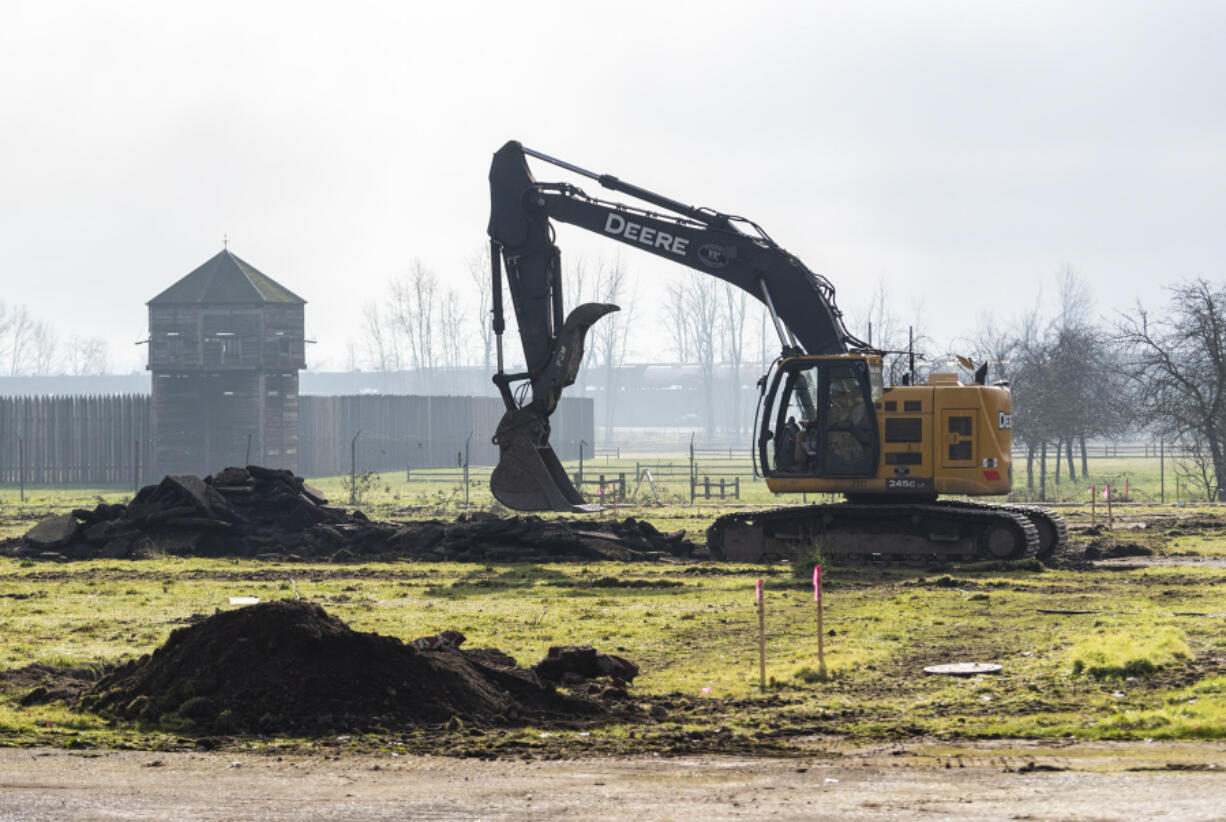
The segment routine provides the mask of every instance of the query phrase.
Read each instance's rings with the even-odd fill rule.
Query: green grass
[[[473,647],[498,647],[529,665],[554,644],[584,643],[634,659],[644,671],[631,690],[643,701],[666,700],[671,721],[638,732],[634,745],[664,733],[713,733],[721,727],[766,745],[782,735],[818,732],[876,738],[1013,736],[1018,737],[1141,738],[1154,735],[1157,722],[1166,738],[1217,738],[1223,735],[1221,678],[1226,646],[1220,618],[1173,616],[1175,611],[1226,613],[1226,569],[1168,567],[1122,572],[949,571],[826,569],[825,678],[819,675],[812,589],[783,566],[675,565],[472,565],[399,563],[346,566],[168,558],[141,562],[102,561],[53,565],[0,560],[0,669],[45,664],[111,663],[151,651],[194,615],[229,609],[229,596],[301,597],[318,602],[355,628],[409,639],[453,627],[464,632]],[[18,708],[19,692],[0,693],[0,745],[87,739],[91,745],[168,745],[175,731],[109,725],[95,716],[67,712],[62,704]],[[753,579],[766,579],[768,676],[775,680],[766,694],[759,693]],[[1005,666],[1002,675],[964,680],[923,675],[924,665],[955,661],[995,661]],[[625,747],[633,727],[602,730],[577,745]],[[1132,681],[1088,675],[1095,664],[1143,674]],[[1037,608],[1097,610],[1085,615],[1043,615]],[[1129,665],[1143,658],[1153,670]]]
[[[1149,676],[1161,669],[1193,656],[1183,631],[1173,626],[1164,626],[1141,635],[1131,631],[1101,632],[1080,641],[1070,650],[1074,674],[1084,673],[1097,679],[1136,677]]]
[[[687,750],[708,740],[731,739],[744,750],[778,750],[787,738],[817,733],[879,739],[926,736],[942,739],[987,737],[1113,739],[1216,739],[1226,737],[1226,569],[1209,564],[1089,571],[982,565],[929,573],[918,569],[825,569],[825,677],[821,676],[809,569],[718,564],[475,565],[411,563],[345,565],[169,558],[146,561],[99,561],[59,564],[0,559],[0,670],[40,663],[55,665],[109,664],[150,652],[194,616],[230,608],[228,597],[253,595],[265,600],[299,596],[320,603],[355,628],[409,639],[455,627],[476,647],[499,647],[527,665],[540,659],[552,644],[586,643],[637,661],[644,671],[631,690],[642,704],[665,703],[671,715],[664,722],[610,727],[587,736],[557,731],[571,751]],[[76,744],[151,747],[179,744],[177,730],[112,724],[57,703],[20,707],[21,690],[0,688],[0,744]],[[46,512],[126,499],[124,492],[43,492],[25,504],[0,507],[0,535],[21,533]],[[1226,531],[1168,534],[1152,529],[1116,532],[1114,539],[1142,541],[1163,556],[1225,557]],[[728,508],[683,505],[622,510],[608,516],[640,515],[664,531],[685,529],[698,540],[713,516]],[[753,580],[766,579],[768,676],[774,681],[765,693],[759,692]],[[1003,673],[966,680],[923,675],[923,666],[952,661],[999,662]],[[455,516],[454,504],[411,511],[403,494],[400,500],[375,498],[368,509],[377,516]],[[533,729],[481,736],[482,744],[532,750],[543,742]],[[1088,524],[1087,509],[1065,509],[1071,524]],[[1038,608],[1094,611],[1088,614],[1040,614]],[[420,749],[438,743],[424,736],[402,743]],[[1131,519],[1161,509],[1152,506],[1127,509]]]

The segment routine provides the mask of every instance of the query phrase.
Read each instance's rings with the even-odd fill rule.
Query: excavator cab
[[[768,377],[760,411],[759,460],[765,477],[870,477],[874,475],[880,450],[874,406],[881,399],[883,387],[880,357],[856,355],[794,357],[783,360]]]

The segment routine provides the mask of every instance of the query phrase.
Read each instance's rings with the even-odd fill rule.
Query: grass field
[[[643,667],[631,691],[640,702],[666,708],[663,721],[552,735],[551,750],[787,750],[787,740],[816,733],[890,739],[920,736],[945,737],[1226,739],[1226,562],[1226,530],[1190,531],[1186,533],[1118,532],[1117,538],[1142,542],[1166,560],[1176,557],[1210,560],[1193,564],[1142,564],[1114,570],[826,568],[825,677],[820,675],[812,587],[786,566],[757,567],[721,564],[475,565],[410,563],[342,565],[169,558],[56,564],[0,559],[0,671],[37,663],[68,666],[105,665],[152,651],[174,628],[228,606],[230,595],[315,600],[355,628],[409,639],[453,627],[465,633],[473,647],[498,647],[529,665],[554,644],[585,643],[626,656]],[[59,704],[21,706],[24,690],[0,691],[0,743],[162,747],[182,744],[177,731],[114,724]],[[376,516],[453,515],[458,510],[447,490],[388,476],[368,488],[364,506]],[[543,744],[540,731],[528,729],[485,734],[407,735],[352,744],[472,753],[534,749]],[[0,507],[0,536],[18,535],[46,512],[128,498],[118,491],[59,492],[31,489],[24,504]],[[672,505],[616,511],[649,519],[661,530],[687,529],[698,539],[719,506]],[[759,690],[753,580],[766,579],[769,688]],[[958,679],[923,675],[924,665],[960,661],[998,662],[1001,675]],[[345,498],[339,477],[314,482],[336,500]],[[1073,523],[1085,522],[1085,510],[1065,509]],[[1128,517],[1155,509],[1132,507]]]

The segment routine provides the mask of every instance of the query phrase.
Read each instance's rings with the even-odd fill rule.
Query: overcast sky
[[[840,304],[855,325],[882,281],[897,315],[909,317],[922,306],[928,332],[946,341],[968,332],[986,316],[1013,318],[1067,264],[1086,279],[1102,313],[1162,299],[1162,284],[1198,275],[1221,281],[1226,207],[1226,3],[1166,2],[653,2],[554,3],[64,2],[8,0],[0,27],[0,169],[0,299],[54,324],[62,336],[104,336],[118,372],[144,367],[147,300],[220,250],[227,235],[231,250],[305,298],[314,366],[342,367],[347,341],[358,339],[361,309],[418,257],[449,286],[468,290],[467,263],[485,241],[489,155],[509,139],[688,202],[748,216],[837,287]],[[679,274],[668,264],[624,249],[622,260],[637,277],[637,360],[670,359],[653,317],[661,283]],[[572,230],[560,233],[563,252],[613,255],[622,247]],[[568,179],[540,166],[539,179]]]

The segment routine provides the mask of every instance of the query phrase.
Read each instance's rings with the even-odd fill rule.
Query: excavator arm
[[[619,309],[614,304],[586,303],[565,314],[560,259],[551,220],[571,224],[723,280],[744,290],[768,307],[785,354],[836,354],[871,348],[847,332],[834,300],[833,286],[775,243],[753,222],[704,208],[696,208],[624,182],[610,175],[599,175],[532,150],[512,140],[495,153],[490,171],[491,210],[489,224],[493,281],[493,325],[497,340],[498,370],[494,377],[507,410],[493,439],[500,448],[500,461],[490,480],[494,497],[515,510],[588,511],[549,444],[549,419],[565,387],[573,383],[581,362],[587,330],[604,315]],[[528,155],[552,163],[662,210],[658,211],[598,199],[569,184],[536,182],[527,164]],[[505,326],[502,302],[504,269],[525,356],[526,372],[512,375],[504,371],[502,337]],[[518,402],[510,385],[526,381],[532,396]]]

